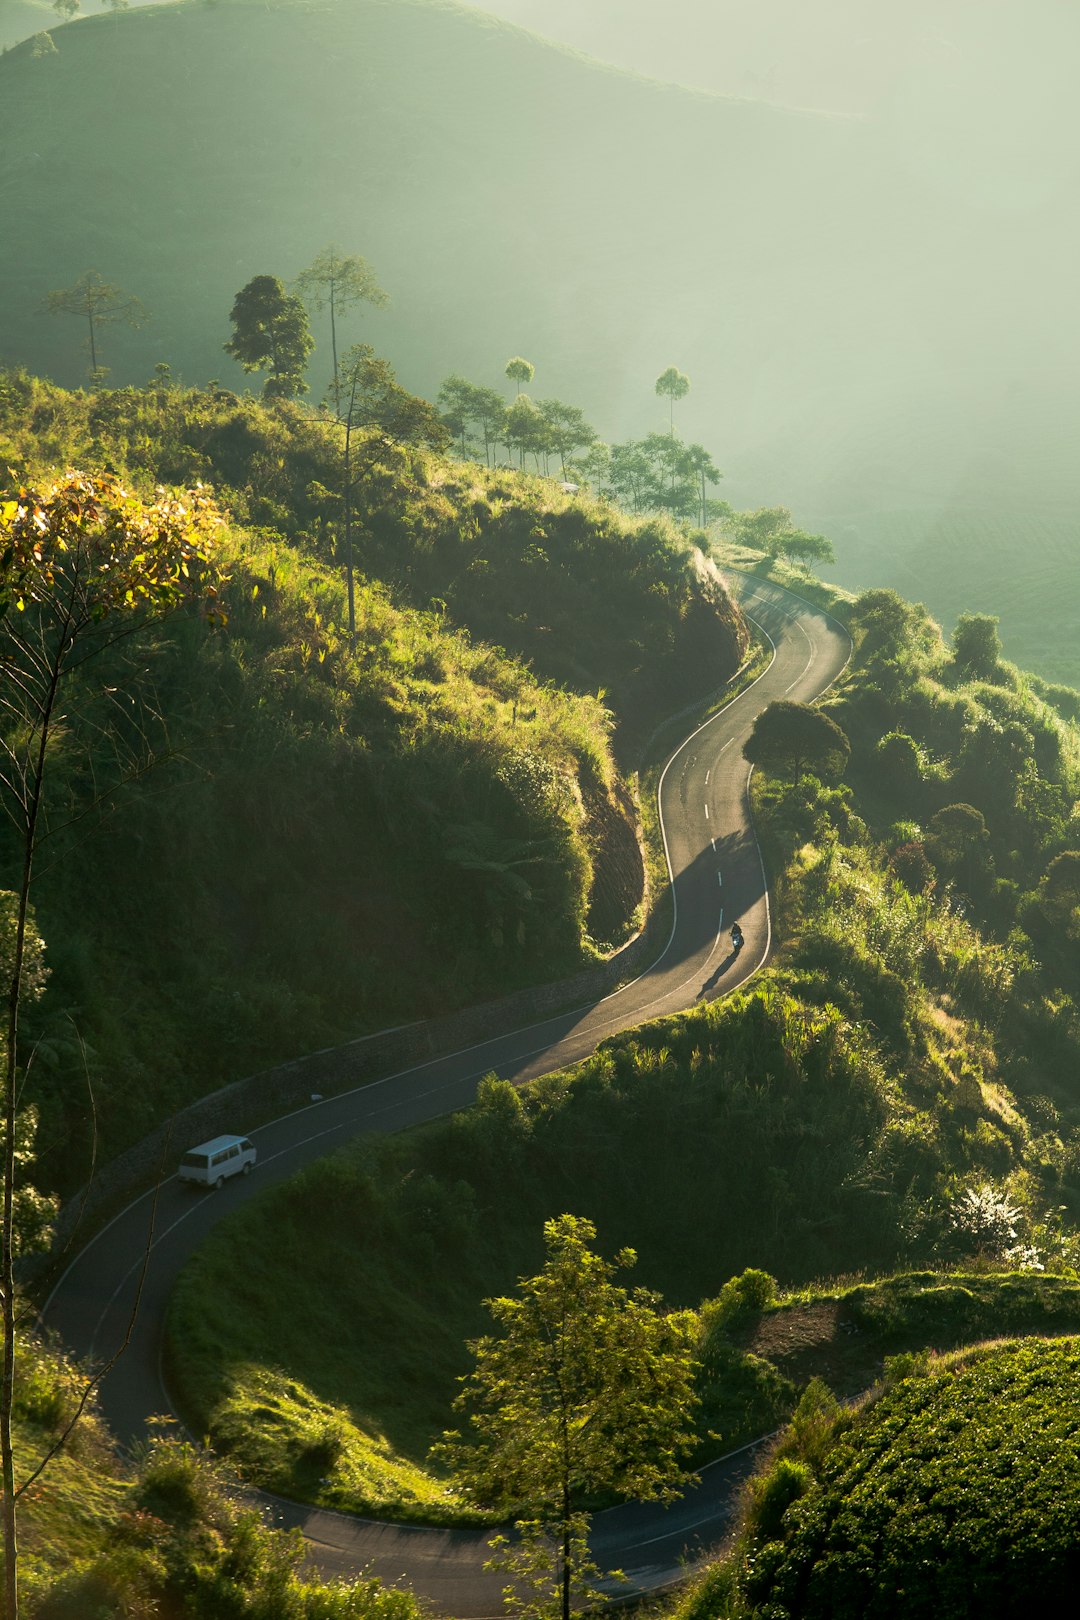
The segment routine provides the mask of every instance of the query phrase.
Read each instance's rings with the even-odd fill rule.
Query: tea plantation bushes
[[[705,1600],[696,1613],[767,1620],[920,1620],[1003,1619],[1023,1613],[1069,1613],[1080,1578],[1080,1544],[1075,1533],[1080,1506],[1080,1345],[1074,1340],[993,1346],[898,1381],[858,1414],[837,1413],[824,1436],[820,1424],[795,1424],[771,1470],[754,1488],[738,1554],[727,1581],[713,1577],[714,1602]]]

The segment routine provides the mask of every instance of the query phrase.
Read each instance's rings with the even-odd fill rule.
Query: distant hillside
[[[6,243],[0,304],[0,352],[71,382],[83,372],[78,322],[38,314],[42,296],[92,266],[140,296],[154,317],[141,333],[112,327],[103,344],[116,381],[144,379],[163,357],[189,380],[236,376],[221,349],[233,293],[255,272],[293,276],[332,238],[370,257],[394,300],[390,310],[351,323],[390,355],[407,385],[432,396],[448,371],[500,383],[506,356],[522,352],[537,364],[536,393],[581,403],[607,439],[662,424],[652,380],[672,362],[689,372],[694,386],[679,415],[685,434],[710,445],[728,476],[723,493],[741,507],[785,499],[807,526],[829,526],[840,544],[841,576],[864,584],[909,560],[947,512],[992,509],[1028,565],[1061,540],[1061,512],[1080,500],[1080,476],[1067,449],[1080,435],[1070,266],[1076,261],[1067,144],[1034,174],[1013,160],[1011,123],[1000,154],[943,143],[910,106],[872,125],[698,95],[604,68],[473,10],[431,0],[228,0],[206,6],[191,0],[53,28],[58,55],[35,60],[27,43],[0,60],[0,197],[20,228]],[[967,602],[933,560],[921,591],[946,618]],[[1080,655],[1050,612],[1043,633],[1062,644],[1056,673],[1080,678]],[[1050,552],[1044,600],[1069,580]],[[957,536],[974,564],[981,548],[977,523]],[[311,373],[317,394],[326,385],[326,334]],[[992,603],[1010,631],[1014,606],[1004,586]],[[1041,650],[1028,637],[1012,649],[1039,665]]]

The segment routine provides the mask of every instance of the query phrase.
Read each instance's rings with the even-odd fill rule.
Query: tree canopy
[[[669,431],[674,435],[673,416],[674,401],[683,399],[690,392],[690,378],[675,366],[669,366],[658,377],[655,384],[656,395],[669,398]]]
[[[103,374],[99,365],[98,332],[103,325],[121,323],[135,328],[145,324],[146,314],[140,302],[117,285],[105,281],[96,270],[88,270],[69,288],[56,290],[48,294],[45,301],[45,309],[51,313],[63,313],[84,317],[88,323],[88,342],[91,378],[98,381]]]
[[[825,779],[839,777],[845,771],[850,753],[850,742],[840,726],[821,710],[796,702],[781,700],[768,705],[757,717],[750,735],[743,747],[743,755],[751,764],[759,766],[771,774],[799,779],[808,770]]]
[[[999,671],[1002,648],[998,632],[998,617],[976,613],[964,613],[958,618],[953,639],[953,654],[955,667],[964,677],[977,680],[992,680]]]
[[[379,284],[372,266],[362,256],[345,254],[336,244],[331,244],[319,253],[311,265],[296,278],[295,285],[302,298],[306,298],[317,312],[328,310],[330,315],[332,354],[332,390],[335,412],[340,415],[340,388],[337,339],[337,317],[360,302],[366,302],[375,307],[384,307],[390,300]]]
[[[269,374],[262,390],[265,398],[293,398],[308,390],[303,375],[309,355],[314,346],[303,302],[299,297],[288,293],[279,279],[269,275],[260,275],[253,278],[237,293],[230,316],[235,333],[223,347],[247,372],[265,371]]]
[[[505,375],[516,383],[518,395],[523,387],[531,382],[535,374],[535,368],[533,364],[521,356],[514,356],[509,359],[505,368]]]
[[[615,1281],[616,1272],[632,1265],[637,1256],[627,1249],[608,1262],[590,1248],[597,1234],[591,1221],[566,1214],[545,1223],[546,1264],[538,1275],[520,1280],[517,1296],[486,1302],[500,1332],[469,1345],[476,1360],[456,1404],[467,1415],[469,1435],[448,1434],[440,1450],[471,1497],[487,1506],[512,1512],[524,1528],[523,1564],[511,1556],[506,1564],[546,1589],[538,1611],[558,1601],[564,1620],[570,1620],[573,1596],[588,1602],[595,1572],[588,1555],[583,1500],[601,1491],[639,1499],[671,1496],[686,1476],[678,1458],[693,1443],[688,1421],[696,1400],[691,1372],[697,1327],[690,1313],[664,1313],[656,1296],[645,1289],[626,1290]],[[540,1576],[545,1534],[557,1542],[555,1568]]]

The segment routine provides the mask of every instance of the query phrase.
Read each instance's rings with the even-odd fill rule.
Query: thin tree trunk
[[[568,1486],[564,1482],[563,1497],[563,1519],[561,1593],[562,1620],[570,1620],[571,1610],[571,1532],[570,1499]]]
[[[95,376],[97,369],[95,334],[93,311],[88,307],[89,334],[91,353],[91,374]]]
[[[346,563],[350,651],[355,650],[356,635],[351,512],[351,442],[352,418],[355,395],[355,390],[350,405],[346,425],[345,450],[345,479],[344,496],[345,518],[345,559]]]
[[[331,266],[330,293],[330,304],[333,368],[333,386],[335,409],[335,415],[340,417],[340,400],[338,359],[336,339],[335,280],[332,261]]]
[[[15,1371],[14,1224],[16,1094],[18,1017],[25,950],[26,927],[37,826],[41,804],[46,747],[63,654],[61,650],[53,661],[46,698],[41,711],[39,739],[23,838],[23,856],[14,953],[9,989],[6,1026],[7,1046],[5,1072],[2,1224],[0,1228],[0,1287],[2,1299],[4,1341],[2,1383],[0,1387],[0,1473],[2,1477],[3,1506],[5,1620],[18,1620],[18,1551],[12,1427]]]

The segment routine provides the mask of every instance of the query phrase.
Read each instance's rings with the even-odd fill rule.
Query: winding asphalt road
[[[742,746],[760,709],[780,698],[811,702],[832,683],[850,656],[847,634],[822,611],[774,585],[741,576],[732,582],[744,609],[775,649],[767,670],[732,702],[688,737],[669,760],[659,787],[660,812],[674,893],[674,920],[669,943],[649,971],[602,1000],[317,1103],[251,1133],[260,1153],[256,1175],[201,1198],[174,1181],[130,1204],[75,1257],[45,1305],[42,1319],[76,1355],[101,1365],[129,1342],[100,1389],[104,1416],[121,1441],[140,1438],[151,1415],[170,1409],[160,1370],[166,1306],[179,1271],[219,1221],[258,1193],[364,1131],[398,1131],[471,1104],[480,1078],[492,1071],[519,1083],[587,1057],[604,1036],[733,990],[757,972],[771,949],[771,921],[763,861],[752,828]],[[303,1529],[314,1563],[328,1575],[370,1571],[392,1584],[404,1579],[436,1608],[465,1620],[501,1614],[501,1578],[481,1570],[488,1550],[481,1534],[374,1522],[266,1498],[275,1521]],[[736,1485],[753,1461],[749,1450],[713,1464],[680,1501],[669,1508],[631,1503],[596,1516],[593,1550],[601,1567],[626,1571],[628,1592],[653,1590],[679,1578],[724,1535]],[[726,932],[737,919],[747,942],[736,956]],[[152,1222],[153,1244],[144,1276],[143,1259]]]

